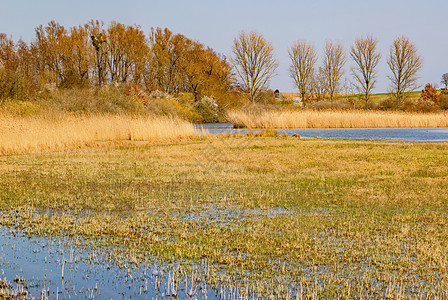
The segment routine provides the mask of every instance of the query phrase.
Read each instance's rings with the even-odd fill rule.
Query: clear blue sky
[[[54,20],[66,27],[83,24],[92,19],[102,19],[106,24],[113,20],[131,25],[138,23],[147,34],[151,27],[167,27],[175,33],[182,33],[188,37],[199,41],[221,53],[230,56],[233,38],[242,30],[248,31],[253,30],[260,32],[273,43],[280,65],[277,76],[271,81],[271,88],[283,91],[296,91],[288,74],[289,58],[287,52],[291,44],[298,39],[314,42],[321,55],[326,39],[342,41],[347,50],[356,37],[372,34],[378,38],[382,57],[379,68],[379,77],[376,92],[385,92],[390,84],[387,78],[389,72],[386,62],[390,45],[395,37],[406,35],[415,44],[424,59],[424,66],[420,74],[420,83],[440,83],[441,74],[448,72],[448,32],[447,25],[448,0],[429,0],[425,1],[409,0],[275,0],[229,0],[223,1],[201,0],[161,0],[157,1],[73,0],[1,0],[0,17],[0,31],[9,34],[17,41],[20,37],[28,43],[34,38],[34,27]],[[350,60],[345,69],[349,76]]]

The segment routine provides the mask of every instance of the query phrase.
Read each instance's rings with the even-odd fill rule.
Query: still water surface
[[[441,127],[439,128],[386,128],[336,129],[276,129],[280,134],[285,133],[289,135],[296,133],[303,137],[316,137],[342,139],[361,139],[398,140],[435,142],[448,141],[448,127]],[[204,128],[211,134],[230,133],[240,133],[245,134],[250,131],[262,131],[259,129],[235,129],[231,123],[218,123],[214,124],[204,124],[196,125],[197,129]]]

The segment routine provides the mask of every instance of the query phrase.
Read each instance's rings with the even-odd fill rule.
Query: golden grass
[[[254,113],[239,111],[232,111],[228,113],[228,119],[234,126],[242,128],[261,128],[265,129],[284,128],[390,128],[413,127],[448,127],[448,113],[434,113],[430,114],[399,112],[363,111],[358,110],[348,111],[325,111],[303,110],[301,111],[267,111],[260,113]]]
[[[65,113],[51,114],[29,117],[20,117],[4,114],[0,116],[0,155],[22,153],[49,151],[56,151],[93,146],[103,145],[107,142],[123,141],[170,142],[194,138],[199,136],[191,123],[178,119],[169,117],[143,116],[139,117],[123,115],[103,115],[81,116]]]

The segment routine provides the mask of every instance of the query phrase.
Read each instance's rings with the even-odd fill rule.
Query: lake
[[[448,141],[448,127],[441,127],[439,128],[360,128],[338,129],[276,129],[280,134],[285,133],[289,135],[298,134],[303,137],[315,137],[341,139],[368,139],[391,140],[419,141],[436,142]],[[235,134],[238,133],[245,134],[250,131],[262,131],[262,129],[235,129],[231,123],[218,123],[214,124],[201,124],[195,125],[198,129],[202,128],[207,130],[210,134],[231,133]]]

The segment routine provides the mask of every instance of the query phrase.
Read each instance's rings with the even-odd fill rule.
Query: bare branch
[[[419,77],[417,75],[418,71],[423,67],[423,59],[417,53],[416,47],[410,42],[408,38],[403,36],[395,39],[390,49],[390,55],[386,62],[392,72],[392,76],[388,76],[392,83],[392,89],[393,97],[395,98],[397,106],[401,105],[403,101],[408,97],[408,93],[419,87],[418,82]]]
[[[382,55],[376,51],[378,40],[372,36],[368,36],[365,38],[359,38],[355,40],[355,45],[351,46],[350,55],[356,65],[352,70],[352,74],[355,79],[358,91],[363,95],[366,107],[368,106],[370,95],[376,83],[376,68]]]
[[[325,47],[325,51],[323,61],[323,68],[326,85],[326,89],[330,97],[331,103],[333,100],[334,94],[337,93],[340,85],[340,81],[342,77],[344,72],[343,68],[346,61],[346,57],[345,52],[341,43],[335,43],[331,41],[327,41]]]
[[[267,87],[270,79],[274,76],[279,64],[273,56],[273,47],[271,43],[265,40],[263,36],[255,32],[251,32],[247,35],[243,30],[238,37],[235,37],[232,49],[234,56],[231,60],[231,62],[242,82],[243,87],[248,91],[251,101],[254,102],[261,91]]]
[[[290,75],[301,94],[302,100],[306,100],[309,96],[310,90],[310,86],[312,79],[314,66],[317,60],[317,56],[315,46],[304,41],[298,41],[293,44],[289,50],[289,56],[291,60],[290,70],[289,68]]]

